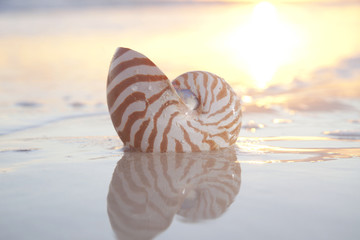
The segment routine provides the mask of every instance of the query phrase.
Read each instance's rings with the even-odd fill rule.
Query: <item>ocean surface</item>
[[[360,85],[360,6],[359,2],[283,3],[209,3],[130,1],[34,1],[0,1],[0,239],[306,239],[360,239],[360,207]],[[125,152],[112,124],[107,108],[105,88],[110,61],[117,47],[127,47],[143,53],[159,66],[170,80],[187,71],[201,70],[212,72],[226,79],[242,99],[243,124],[235,147],[218,152],[183,154],[150,154]]]

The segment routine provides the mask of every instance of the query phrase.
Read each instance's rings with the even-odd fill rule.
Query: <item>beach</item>
[[[0,239],[271,239],[359,239],[360,199],[360,35],[356,32],[360,22],[360,5],[356,3],[298,3],[259,5],[255,2],[243,3],[169,3],[103,4],[96,1],[80,6],[70,4],[41,7],[35,2],[26,7],[0,5],[0,186]],[[150,58],[171,80],[184,72],[198,70],[212,72],[224,78],[242,99],[242,128],[234,146],[223,151],[198,153],[150,153],[126,152],[112,124],[106,101],[106,83],[111,59],[117,47],[128,47],[140,52]]]

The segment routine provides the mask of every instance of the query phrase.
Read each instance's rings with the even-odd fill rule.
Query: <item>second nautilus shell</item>
[[[133,50],[125,48],[118,48],[111,62],[107,85],[107,98],[109,111],[115,128],[124,145],[143,152],[191,152],[215,150],[228,147],[236,142],[241,126],[241,103],[239,97],[225,80],[209,72],[199,71],[184,73],[171,82],[166,76],[153,62],[143,55]]]

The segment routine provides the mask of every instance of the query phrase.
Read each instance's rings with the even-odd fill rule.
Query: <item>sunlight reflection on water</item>
[[[230,148],[216,153],[154,154],[132,153],[125,153],[116,166],[109,189],[107,203],[109,218],[113,229],[119,239],[151,239],[169,227],[175,215],[180,216],[184,222],[192,223],[219,218],[233,202],[240,189],[241,175],[240,164],[236,161],[236,154],[234,149]]]
[[[272,163],[301,162],[313,162],[345,159],[360,158],[359,136],[350,138],[341,137],[340,138],[299,136],[286,136],[282,137],[240,137],[237,142],[235,147],[230,148],[234,156],[231,161],[243,163],[257,164]],[[123,156],[124,152],[123,146],[117,136],[111,137],[61,137],[34,138],[29,137],[20,139],[16,138],[8,139],[7,143],[2,144],[0,152],[0,156],[3,160],[0,164],[0,172],[12,172],[30,165],[45,164],[48,160],[47,152],[57,152],[57,159],[69,159],[76,158],[94,160],[106,159]],[[81,149],[96,149],[102,154],[90,155],[81,155]],[[143,156],[139,153],[133,153],[129,152],[125,154],[129,157],[133,156]],[[172,152],[169,156],[165,154],[159,156],[167,157],[175,156]],[[212,155],[218,152],[205,152],[204,154]],[[194,157],[202,155],[199,153],[194,153]],[[38,130],[33,130],[29,132],[30,135]],[[65,127],[69,123],[63,122]],[[79,124],[77,128],[82,128]]]

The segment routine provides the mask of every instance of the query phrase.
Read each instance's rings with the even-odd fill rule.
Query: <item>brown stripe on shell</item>
[[[136,83],[143,82],[153,82],[164,81],[168,81],[167,77],[164,75],[137,75],[133,76],[123,80],[111,90],[108,94],[108,99],[107,97],[109,109],[111,109],[117,98],[122,92],[130,86]]]
[[[202,113],[204,114],[209,113],[211,110],[213,104],[215,100],[214,93],[215,88],[218,83],[218,79],[213,77],[214,81],[212,83],[210,87],[211,94],[211,98],[208,110],[205,112]]]
[[[208,82],[208,75],[204,73],[203,74],[203,86],[205,90],[205,94],[203,104],[204,108],[205,107],[207,103],[208,95],[209,92],[207,88]]]
[[[233,114],[234,113],[230,112],[221,119],[216,122],[207,123],[200,119],[197,119],[196,121],[205,126],[217,126],[221,124],[221,122],[225,121],[233,115]]]
[[[237,121],[239,119],[235,118],[233,121],[224,126],[223,127],[227,129],[231,128]],[[240,105],[240,104],[237,100],[236,104],[237,104]],[[235,104],[235,109],[236,107],[236,106]]]
[[[166,108],[171,105],[179,104],[179,102],[175,100],[170,100],[172,101],[168,101],[162,105],[158,111],[155,115],[153,120],[154,122],[154,126],[150,135],[148,139],[149,144],[147,149],[146,152],[153,152],[154,144],[155,139],[157,135],[157,123],[158,119],[161,115],[165,108]]]
[[[218,94],[217,93],[216,100],[218,101],[225,97],[226,97],[227,93],[227,88],[223,81],[221,81],[222,85],[222,87]]]
[[[146,119],[148,120],[143,121],[138,130],[135,134],[134,137],[134,148],[138,150],[140,149],[142,140],[143,140],[143,136],[147,127],[148,127],[150,120],[151,119]]]
[[[222,138],[225,142],[229,142],[229,133],[226,131],[221,132],[216,134],[211,134],[211,137],[218,137]]]
[[[147,58],[135,58],[133,59],[119,63],[116,67],[112,69],[112,70],[109,74],[109,76],[111,80],[115,79],[120,73],[129,68],[132,67],[143,65],[150,66],[156,66],[152,61]]]
[[[210,139],[210,141],[208,138],[213,136],[207,132],[204,131],[195,127],[190,123],[192,122],[187,121],[187,125],[193,129],[197,132],[203,135],[203,137],[202,142],[208,144],[210,148],[210,150],[213,150],[218,149],[218,144],[214,141]]]
[[[191,88],[188,82],[188,78],[189,80],[188,75],[186,75],[182,78],[184,78],[183,82],[186,88],[190,90]]]
[[[146,101],[146,97],[144,93],[140,92],[134,92],[128,96],[127,97],[111,115],[113,123],[116,128],[121,124],[123,116],[124,113],[129,106],[131,104],[139,101],[143,101],[146,105],[147,108],[148,104]]]
[[[130,50],[131,49],[125,48],[119,48],[114,55],[112,59],[112,61],[113,61],[124,54]]]
[[[238,124],[230,133],[232,136],[232,138],[230,140],[230,144],[234,144],[236,142],[237,138],[238,135],[241,129],[242,122],[240,121]]]
[[[207,117],[209,118],[221,113],[225,112],[231,105],[233,102],[233,97],[231,97],[229,102],[220,109],[215,112],[208,115]]]
[[[169,86],[165,88],[159,92],[160,93],[155,94],[149,98],[148,99],[148,103],[151,104],[155,102],[157,100],[167,91],[171,89],[171,87]]]
[[[173,86],[180,87],[180,82],[177,78],[176,80],[172,81]]]
[[[191,143],[190,137],[188,133],[184,127],[180,125],[181,130],[182,129],[184,137],[184,139],[186,142],[187,143],[190,145],[192,152],[196,152],[200,151],[199,147],[195,144],[192,141]]]
[[[167,125],[164,130],[162,140],[160,146],[160,152],[165,152],[167,151],[168,143],[168,138],[167,136],[171,128],[173,121],[176,116],[180,114],[180,112],[174,112],[171,116]]]
[[[146,109],[142,111],[132,112],[134,113],[130,114],[123,129],[123,131],[121,131],[121,133],[126,143],[127,142],[130,140],[131,135],[131,129],[136,120],[144,118],[147,112],[147,106]]]
[[[175,148],[176,152],[182,153],[183,152],[184,152],[182,144],[179,140],[175,139],[175,145],[176,143]]]

